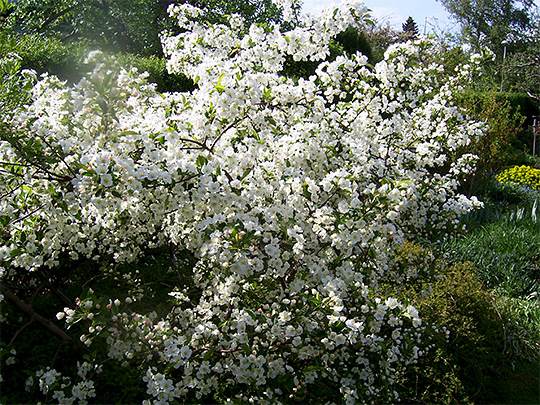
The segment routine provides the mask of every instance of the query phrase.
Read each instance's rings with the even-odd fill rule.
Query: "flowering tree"
[[[361,2],[349,1],[317,18],[298,15],[285,3],[284,16],[295,19],[295,28],[283,33],[278,26],[244,25],[236,15],[226,24],[211,24],[198,21],[199,10],[186,4],[169,9],[184,32],[162,39],[170,71],[189,75],[198,85],[191,93],[159,94],[141,75],[106,62],[97,51],[88,57],[97,67],[73,87],[53,77],[44,77],[32,90],[33,102],[15,114],[0,142],[0,217],[2,221],[0,257],[2,277],[58,265],[62,254],[108,262],[134,262],[149,248],[163,246],[192,251],[197,263],[183,276],[189,280],[170,289],[171,308],[168,314],[138,313],[128,308],[139,296],[107,300],[98,290],[79,300],[76,310],[66,308],[57,318],[88,323],[88,332],[79,338],[87,345],[103,341],[108,347],[106,356],[138,371],[147,385],[148,399],[163,403],[176,400],[278,401],[341,398],[348,402],[398,399],[392,383],[427,349],[431,330],[415,308],[385,294],[382,284],[398,284],[419,276],[416,270],[398,271],[393,254],[404,240],[426,230],[449,230],[458,223],[458,217],[479,203],[457,193],[459,176],[472,170],[475,158],[467,154],[451,162],[446,158],[481,134],[482,125],[468,121],[452,100],[462,78],[467,78],[467,66],[453,77],[436,65],[422,63],[431,48],[424,42],[393,45],[373,69],[366,68],[366,57],[358,54],[327,61],[330,40],[350,26],[360,27],[367,10]],[[61,378],[55,370],[37,372],[42,391],[52,390],[57,400],[86,399],[96,393],[88,371],[100,369],[96,361],[79,365],[81,383],[54,391],[51,384]],[[315,76],[294,81],[280,74],[287,55],[298,61],[320,61]]]

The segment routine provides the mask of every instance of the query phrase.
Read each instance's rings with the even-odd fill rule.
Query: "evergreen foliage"
[[[411,16],[409,16],[405,23],[402,24],[403,35],[407,38],[410,39],[416,39],[418,36],[419,32],[417,24]]]

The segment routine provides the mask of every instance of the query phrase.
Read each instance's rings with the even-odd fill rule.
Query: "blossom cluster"
[[[92,380],[88,379],[90,375],[101,372],[101,367],[94,366],[87,362],[77,364],[77,375],[80,381],[74,385],[70,377],[64,376],[55,369],[48,367],[45,370],[41,369],[35,373],[40,391],[44,394],[51,394],[52,399],[59,404],[64,405],[79,404],[83,405],[88,403],[88,401],[96,395],[94,384]],[[33,389],[34,381],[34,377],[30,376],[26,381],[25,385],[27,390]]]
[[[473,156],[449,161],[449,157],[482,133],[482,125],[469,121],[452,100],[466,72],[452,77],[440,66],[423,62],[430,51],[428,42],[397,44],[388,49],[384,60],[371,69],[361,53],[328,59],[330,40],[350,25],[360,27],[367,8],[360,2],[350,0],[339,8],[327,10],[321,17],[300,16],[295,28],[284,33],[279,26],[253,25],[246,30],[233,15],[229,24],[210,24],[193,19],[199,11],[188,5],[171,7],[184,32],[162,39],[171,72],[189,75],[198,86],[191,92],[160,94],[143,76],[105,61],[98,52],[88,58],[96,68],[75,86],[46,75],[33,89],[33,101],[10,121],[11,135],[0,141],[2,239],[0,265],[9,273],[57,266],[62,255],[125,262],[135,261],[145,249],[168,245],[191,251],[197,259],[189,284],[171,290],[172,310],[162,318],[127,310],[113,314],[113,309],[127,303],[82,301],[77,310],[68,309],[57,316],[71,322],[82,314],[91,327],[81,339],[87,346],[100,337],[108,344],[108,356],[127,365],[136,358],[150,399],[162,403],[185,397],[199,400],[211,394],[216,399],[274,403],[309,394],[320,383],[339,393],[346,403],[399,399],[391,387],[402,372],[420,356],[427,345],[423,336],[427,328],[416,308],[381,293],[380,284],[401,281],[394,269],[394,251],[408,238],[425,229],[449,229],[457,225],[459,216],[480,204],[458,193],[458,176],[472,168]],[[314,76],[292,80],[280,74],[288,56],[297,61],[320,61]]]
[[[540,169],[536,169],[528,166],[523,165],[521,166],[515,166],[506,170],[502,172],[496,176],[497,181],[507,184],[516,184],[530,187],[534,190],[540,190]]]

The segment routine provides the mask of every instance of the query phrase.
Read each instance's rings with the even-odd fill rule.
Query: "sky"
[[[435,0],[363,0],[367,7],[372,10],[372,16],[379,22],[385,24],[387,23],[395,29],[401,30],[403,24],[409,16],[413,17],[418,27],[420,33],[447,32],[455,32],[459,31],[459,26],[450,16],[441,3]],[[333,3],[338,4],[341,0],[303,0],[303,12],[317,15],[325,7]],[[540,6],[540,0],[535,0],[535,5]]]
[[[445,31],[457,31],[457,24],[450,17],[442,5],[435,0],[364,0],[365,5],[372,11],[373,16],[379,22],[390,24],[393,28],[401,30],[403,24],[411,15],[417,24],[420,33],[425,33]],[[325,7],[333,3],[338,4],[340,0],[303,0],[303,12],[317,15]]]
[[[385,25],[387,23],[395,29],[401,30],[403,24],[409,16],[413,17],[418,27],[420,33],[447,32],[457,31],[458,27],[440,3],[434,0],[364,0],[365,5],[372,11],[372,16],[379,22]],[[303,12],[318,15],[322,9],[331,4],[339,4],[341,0],[303,0]]]

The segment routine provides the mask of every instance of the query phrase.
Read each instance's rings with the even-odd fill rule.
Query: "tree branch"
[[[64,341],[72,341],[71,337],[64,332],[64,331],[47,319],[34,311],[32,307],[22,301],[14,294],[2,283],[0,283],[0,291],[8,301],[12,303],[15,307],[26,314],[30,319],[39,323],[51,333],[57,337]]]

